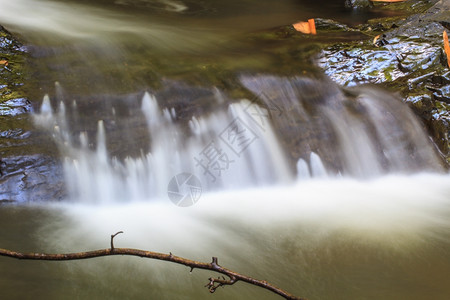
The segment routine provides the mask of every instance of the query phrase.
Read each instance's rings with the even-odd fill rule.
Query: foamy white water
[[[437,232],[448,232],[450,228],[450,175],[419,174],[412,176],[386,176],[375,180],[337,179],[320,179],[298,182],[291,185],[209,193],[204,194],[196,204],[189,208],[179,208],[169,201],[143,202],[103,206],[75,204],[61,204],[56,206],[62,208],[68,219],[75,223],[56,232],[55,245],[63,245],[69,249],[75,245],[70,242],[73,236],[82,235],[98,247],[113,230],[125,230],[125,234],[118,238],[125,245],[136,247],[154,247],[168,250],[173,249],[189,250],[194,245],[201,244],[203,250],[211,247],[210,251],[216,248],[214,236],[226,235],[227,231],[236,226],[261,238],[273,235],[294,236],[297,229],[307,230],[316,233],[321,239],[340,231],[374,243],[382,241],[387,247],[403,244],[407,247],[433,235]],[[138,237],[146,235],[144,241]]]

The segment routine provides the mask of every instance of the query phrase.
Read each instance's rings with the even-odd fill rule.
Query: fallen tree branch
[[[29,253],[25,253],[17,252],[5,249],[0,249],[0,256],[4,256],[18,259],[37,260],[62,261],[88,259],[98,257],[114,255],[125,255],[142,257],[172,262],[190,267],[191,273],[195,268],[209,270],[226,275],[229,279],[222,276],[217,278],[209,277],[209,283],[205,285],[211,293],[214,293],[218,287],[222,287],[226,285],[232,285],[238,281],[242,281],[266,289],[287,299],[304,300],[307,299],[297,297],[265,281],[252,278],[230,270],[219,265],[217,257],[212,257],[212,263],[206,263],[192,260],[176,256],[171,253],[167,254],[130,248],[115,248],[113,242],[114,236],[124,232],[120,231],[111,236],[111,248],[84,252],[61,254]]]

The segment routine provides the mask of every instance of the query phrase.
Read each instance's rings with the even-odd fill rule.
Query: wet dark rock
[[[2,26],[0,24],[0,46],[2,55],[15,55],[19,52],[20,53],[25,52],[25,49],[23,45],[8,31]]]
[[[25,77],[23,69],[23,66],[26,53],[25,49],[20,42],[9,33],[4,27],[0,26],[0,60],[8,62],[0,65],[0,115],[8,115],[8,107],[11,107],[11,114],[17,114],[19,113],[17,109],[19,103],[24,101],[23,85],[25,81]],[[7,101],[13,101],[8,104],[1,104]],[[21,106],[26,107],[26,104]]]
[[[340,23],[336,21],[329,19],[316,18],[315,21],[315,25],[317,30],[336,31],[346,32],[350,31],[354,31],[355,30],[345,24]]]
[[[383,47],[378,47],[372,44],[371,41],[352,45],[340,45],[327,48],[322,52],[318,62],[328,76],[341,85],[346,86],[352,86],[364,83],[381,83],[394,81],[402,77],[406,77],[415,73],[422,73],[432,70],[435,66],[440,64],[442,54],[439,46],[430,42],[418,41],[416,38],[406,37],[385,40]]]
[[[370,37],[365,41],[335,44],[324,49],[318,57],[318,64],[332,80],[343,86],[353,86],[367,83],[380,84],[402,95],[405,101],[422,119],[444,156],[450,161],[449,140],[450,132],[448,112],[450,101],[450,77],[447,64],[447,60],[443,51],[442,32],[447,29],[450,18],[450,1],[430,1],[436,4],[428,10],[426,1],[417,1],[410,8],[416,13],[405,19],[401,18],[390,18],[374,20],[359,29]],[[395,4],[400,6],[405,4]]]
[[[32,201],[51,201],[61,199],[63,195],[63,173],[59,161],[55,159],[55,151],[50,150],[53,146],[43,136],[34,132],[33,126],[28,114],[33,111],[32,103],[25,97],[24,84],[26,80],[26,75],[23,68],[27,53],[24,46],[4,28],[0,26],[0,59],[7,62],[0,65],[0,204],[11,203],[18,203]]]
[[[14,99],[8,100],[7,101],[0,103],[0,116],[8,115],[11,116],[15,116],[20,114],[32,112],[32,108],[31,103],[28,99],[24,98],[18,98]]]
[[[358,9],[367,9],[372,7],[373,6],[370,0],[347,0],[345,1],[345,5],[347,8]]]
[[[416,114],[424,120],[429,121],[432,119],[432,116],[434,108],[433,102],[431,96],[427,94],[422,94],[418,95],[412,95],[408,96],[405,100],[406,103],[410,105],[410,106]]]
[[[0,182],[0,199],[4,202],[18,202],[16,203],[43,201],[53,201],[62,199],[64,196],[63,179],[63,173],[59,162],[54,159],[41,155],[34,155],[32,156],[13,156],[2,159]]]
[[[173,108],[178,112],[183,112],[177,115],[177,119],[182,121],[187,124],[192,117],[198,117],[206,113],[208,113],[218,108],[218,101],[221,96],[219,91],[216,93],[212,90],[208,88],[192,86],[186,84],[182,82],[166,80],[163,81],[163,89],[155,92],[156,99],[165,99],[164,104],[167,108]]]
[[[450,84],[450,71],[439,75],[433,74],[432,79],[432,83],[434,84],[438,84],[442,85],[446,84]]]
[[[428,87],[428,89],[432,91],[434,99],[445,103],[450,104],[450,85],[444,85],[446,86],[441,86],[436,88],[432,87]]]
[[[14,116],[0,116],[0,199],[16,202],[37,201],[54,201],[62,198],[64,189],[63,173],[60,164],[55,146],[48,135],[36,132],[28,114],[21,114]]]

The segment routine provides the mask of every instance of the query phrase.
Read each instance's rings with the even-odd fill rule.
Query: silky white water
[[[83,234],[83,239],[91,239],[94,244],[104,240],[111,230],[123,230],[127,233],[117,238],[126,244],[131,243],[133,247],[147,247],[154,245],[166,251],[171,247],[185,251],[198,251],[191,246],[197,244],[214,249],[218,247],[208,242],[215,236],[219,237],[231,227],[238,227],[255,234],[260,238],[268,237],[275,233],[283,235],[283,229],[289,236],[294,229],[309,230],[318,234],[317,238],[325,238],[338,232],[347,233],[371,242],[387,241],[387,245],[403,245],[407,248],[428,238],[436,232],[449,230],[450,196],[450,175],[419,174],[408,176],[386,176],[382,178],[369,180],[341,179],[318,179],[298,182],[287,186],[253,188],[240,191],[226,191],[204,194],[199,202],[190,208],[179,209],[168,201],[142,202],[131,204],[112,204],[107,206],[73,205],[62,204],[55,207],[68,208],[65,214],[70,218],[80,221],[73,231]],[[56,232],[64,241],[56,240],[55,247],[62,244],[69,249],[79,242],[71,234]],[[145,241],[141,241],[139,237],[146,235]],[[74,240],[72,246],[69,240]]]

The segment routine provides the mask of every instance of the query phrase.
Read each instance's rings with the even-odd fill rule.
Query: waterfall
[[[146,92],[141,99],[141,112],[135,117],[145,119],[149,143],[149,151],[140,150],[140,155],[136,157],[126,156],[123,160],[108,154],[107,145],[108,135],[104,120],[98,120],[95,139],[90,140],[88,132],[82,131],[77,136],[71,133],[66,124],[70,122],[66,118],[69,109],[71,114],[78,115],[76,104],[68,109],[62,101],[54,114],[48,95],[44,97],[40,114],[35,115],[35,123],[51,131],[64,159],[64,166],[67,187],[72,200],[104,203],[143,200],[153,198],[167,198],[168,186],[171,179],[182,173],[191,174],[198,178],[204,191],[212,191],[222,189],[235,189],[279,183],[287,183],[293,180],[293,175],[276,135],[270,123],[260,124],[248,111],[254,104],[246,100],[232,103],[228,107],[198,118],[194,117],[184,127],[175,121],[177,112],[173,109],[161,109],[156,98]]]
[[[308,176],[303,162],[309,162],[311,175],[338,174],[360,178],[375,177],[390,173],[400,173],[407,174],[423,171],[443,171],[442,162],[433,144],[418,120],[407,106],[394,96],[374,87],[364,86],[343,90],[325,78],[321,80],[297,77],[293,78],[283,78],[267,75],[262,76],[241,76],[241,83],[256,95],[272,115],[273,126],[281,131],[280,140],[291,147],[296,154],[298,173],[303,177]]]
[[[432,145],[415,118],[406,106],[393,97],[375,89],[367,88],[353,92],[353,96],[347,96],[335,86],[323,89],[324,84],[310,79],[266,77],[242,78],[243,84],[252,91],[261,93],[258,99],[263,101],[257,105],[256,100],[237,99],[226,105],[220,91],[214,94],[217,108],[202,115],[193,115],[183,123],[178,115],[187,115],[183,108],[166,107],[162,108],[156,96],[147,92],[131,105],[135,110],[125,113],[122,108],[100,106],[102,119],[97,120],[96,129],[90,128],[83,130],[69,127],[80,127],[80,113],[77,104],[65,105],[62,88],[57,84],[57,96],[52,105],[58,109],[53,110],[49,96],[45,95],[39,114],[35,115],[35,123],[51,131],[63,156],[67,188],[73,201],[100,203],[138,201],[153,199],[167,199],[168,194],[183,196],[196,194],[225,190],[280,184],[288,184],[294,180],[304,180],[315,178],[347,176],[359,178],[374,177],[390,173],[408,173],[425,170],[442,171],[441,163]],[[132,156],[127,150],[133,148],[133,142],[125,137],[144,127],[148,148],[133,151],[140,154]],[[292,141],[298,143],[297,149],[307,149],[293,158],[286,145]],[[137,120],[130,128],[117,128],[122,121],[117,114],[125,114],[123,118]],[[110,148],[125,148],[123,157],[111,154]],[[197,183],[182,187],[185,182],[179,178],[192,178]],[[122,135],[113,135],[118,130]]]

